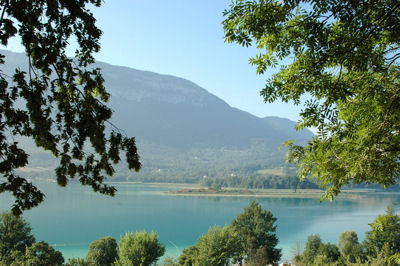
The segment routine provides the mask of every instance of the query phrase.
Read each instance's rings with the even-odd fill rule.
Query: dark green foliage
[[[178,265],[193,265],[228,265],[231,263],[243,263],[244,259],[248,265],[259,265],[274,264],[278,262],[281,256],[281,250],[275,248],[278,242],[275,232],[276,228],[274,224],[276,220],[270,212],[263,210],[259,204],[253,201],[248,207],[244,209],[244,212],[238,215],[237,219],[232,221],[231,225],[221,228],[217,226],[209,229],[208,233],[200,237],[195,245],[184,249],[178,259]]]
[[[31,232],[30,226],[23,218],[8,212],[0,213],[0,265],[29,265],[48,266],[62,265],[64,259],[61,252],[55,250],[45,242],[39,242],[35,243],[35,239]]]
[[[114,238],[110,237],[104,237],[102,238],[94,241],[90,243],[88,254],[86,259],[88,263],[96,265],[102,265],[107,266],[112,264],[118,257],[117,248],[117,244]]]
[[[153,232],[150,234],[144,231],[142,232],[130,233],[126,233],[124,237],[121,237],[120,241],[118,245],[118,254],[119,260],[117,261],[117,265],[123,265],[146,266],[150,265],[155,262],[164,254],[165,250],[165,246],[158,241],[158,235]]]
[[[312,264],[317,256],[320,248],[322,244],[323,244],[319,235],[310,235],[307,240],[305,248],[303,253],[301,256],[301,262],[307,265],[308,264]]]
[[[358,237],[355,231],[345,231],[340,234],[339,238],[338,247],[340,251],[341,255],[344,259],[345,262],[350,263],[356,263],[358,259],[359,260],[364,260],[364,256],[362,247],[360,243],[358,241]]]
[[[250,60],[250,64],[256,66],[258,74],[263,74],[282,63],[278,71],[269,78],[261,92],[266,102],[273,102],[277,100],[299,104],[306,98],[298,128],[317,127],[318,133],[305,148],[288,143],[290,150],[288,160],[298,165],[299,169],[298,173],[301,178],[314,177],[326,191],[325,198],[331,199],[339,193],[342,187],[351,183],[376,183],[386,187],[395,184],[400,175],[400,91],[400,26],[400,5],[398,1],[386,0],[381,1],[369,0],[358,1],[346,0],[309,0],[293,1],[235,0],[224,13],[225,19],[223,23],[226,41],[245,46],[255,45],[261,52]]]
[[[261,247],[263,248],[255,249],[250,248],[249,247],[246,261],[246,265],[253,266],[260,266],[269,265],[271,264],[266,264],[266,262],[271,260],[271,258],[269,258],[268,249],[267,247]],[[276,262],[272,265],[276,265],[278,263]]]
[[[340,256],[340,252],[338,247],[334,244],[332,244],[328,242],[327,244],[321,244],[318,253],[328,260],[330,262],[334,262],[338,260]]]
[[[69,178],[78,177],[81,184],[91,186],[95,191],[114,196],[115,188],[103,183],[104,177],[114,175],[113,165],[121,160],[121,151],[123,151],[129,168],[139,171],[140,165],[134,138],[125,137],[115,128],[108,129],[107,124],[113,112],[105,105],[109,98],[104,86],[104,80],[98,68],[91,69],[89,65],[95,62],[92,54],[99,51],[101,30],[96,27],[94,18],[88,7],[93,6],[100,7],[102,0],[66,1],[47,1],[33,0],[31,1],[1,1],[0,42],[6,46],[9,38],[13,36],[19,36],[28,58],[29,67],[27,73],[17,69],[11,78],[0,71],[0,155],[2,159],[0,166],[0,173],[3,177],[0,184],[0,192],[8,191],[12,193],[16,200],[11,210],[16,214],[36,206],[44,200],[44,195],[31,183],[17,174],[15,170],[28,164],[28,154],[14,138],[22,136],[28,137],[34,140],[37,146],[49,151],[60,161],[55,171],[58,184],[65,187]],[[75,59],[68,58],[66,52],[70,38],[75,38],[77,46]],[[4,56],[0,54],[0,64],[5,64]]]
[[[381,249],[376,248],[376,252],[374,256],[368,258],[368,261],[364,264],[366,265],[379,266],[383,265],[386,266],[396,266],[400,265],[398,261],[397,260],[399,257],[399,253],[393,255],[393,252],[389,249],[389,244],[385,244]]]
[[[238,235],[231,227],[227,226],[222,228],[215,226],[209,229],[208,233],[200,237],[195,246],[184,250],[179,260],[179,265],[202,265],[206,266],[209,265],[222,266],[227,265],[231,260],[237,256],[241,249],[240,239]]]
[[[396,253],[400,253],[400,217],[393,213],[393,209],[389,206],[385,215],[380,215],[370,224],[371,230],[366,233],[366,238],[363,243],[366,249],[368,255],[375,257],[378,251],[382,249],[386,244],[391,256]]]
[[[242,246],[240,252],[235,260],[241,261],[243,259],[250,262],[255,260],[259,263],[268,264],[274,264],[278,262],[281,256],[281,249],[277,249],[278,239],[275,233],[276,229],[275,223],[276,219],[271,212],[262,209],[260,205],[253,200],[248,207],[231,222],[231,227],[238,235]]]
[[[159,265],[166,266],[178,266],[179,264],[178,265],[178,260],[170,257],[166,257],[162,263],[162,264]]]
[[[25,248],[31,246],[35,242],[35,238],[31,233],[31,228],[29,224],[23,219],[12,214],[13,213],[5,212],[0,214],[0,261],[9,256],[11,252],[16,251],[23,253],[25,253]]]
[[[336,245],[329,243],[326,244],[322,242],[319,235],[310,235],[307,240],[306,246],[302,255],[296,257],[296,262],[299,262],[305,265],[325,265],[332,264],[336,263],[341,255],[339,249]]]
[[[217,187],[243,188],[254,189],[293,189],[295,192],[298,189],[317,189],[320,187],[318,185],[308,180],[304,180],[300,182],[298,176],[280,176],[266,175],[258,174],[257,172],[242,174],[241,171],[236,171],[239,172],[237,175],[218,178],[204,178],[200,181],[203,186],[207,186],[214,189]]]
[[[199,252],[197,247],[196,245],[194,246],[190,246],[187,248],[183,249],[182,254],[178,257],[178,261],[179,265],[186,266],[191,266],[195,264],[196,259],[198,256],[198,252]]]
[[[371,230],[366,233],[366,239],[360,244],[356,233],[352,231],[346,231],[341,233],[339,239],[338,246],[328,243],[323,243],[319,235],[309,235],[303,254],[299,255],[295,257],[295,262],[300,265],[371,265],[375,266],[386,265],[399,265],[400,261],[399,243],[400,229],[400,217],[394,214],[392,208],[388,207],[386,215],[380,215],[370,224]]]
[[[66,266],[91,266],[85,259],[79,258],[71,258],[73,259],[68,259],[67,264],[66,262]]]
[[[24,261],[25,253],[22,252],[18,250],[14,250],[7,256],[2,257],[0,260],[0,265],[13,265],[11,266],[23,265]]]
[[[24,262],[27,266],[28,265],[47,266],[62,265],[64,261],[64,259],[61,252],[55,250],[45,242],[39,242],[33,244],[29,247],[26,248]]]

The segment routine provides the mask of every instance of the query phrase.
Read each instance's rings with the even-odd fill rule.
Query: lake
[[[270,210],[277,219],[277,234],[280,241],[278,246],[284,250],[282,260],[290,260],[293,255],[293,250],[297,243],[302,243],[303,248],[308,235],[315,233],[320,234],[323,241],[337,242],[340,233],[346,230],[355,230],[358,234],[359,240],[364,239],[364,233],[369,230],[369,224],[380,214],[384,214],[387,205],[393,205],[395,211],[399,211],[400,193],[377,193],[359,194],[359,197],[352,199],[339,198],[332,202],[319,203],[319,199],[311,198],[273,198],[176,196],[160,193],[172,188],[140,184],[117,184],[118,194],[113,198],[92,192],[90,188],[71,183],[65,188],[58,187],[55,183],[41,183],[37,185],[46,193],[46,200],[38,207],[24,213],[24,218],[30,223],[37,241],[46,241],[62,252],[65,258],[86,256],[90,242],[105,236],[111,236],[118,239],[128,231],[134,232],[142,230],[155,231],[159,234],[160,241],[165,244],[167,250],[166,255],[176,257],[184,248],[197,242],[198,237],[207,232],[210,226],[228,224],[253,200],[257,200],[265,210]],[[9,210],[13,201],[12,196],[4,193],[0,195],[0,211]]]

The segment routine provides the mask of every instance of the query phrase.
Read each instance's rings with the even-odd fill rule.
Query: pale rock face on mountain
[[[275,117],[260,118],[230,106],[225,102],[192,82],[184,79],[168,75],[162,75],[147,71],[141,71],[126,67],[116,66],[104,63],[98,62],[95,67],[101,67],[107,90],[112,94],[110,105],[114,112],[113,123],[126,131],[128,135],[135,136],[138,142],[146,142],[175,147],[248,147],[253,140],[264,141],[272,147],[278,147],[284,140],[293,139],[299,141],[306,141],[314,135],[307,129],[297,133],[294,129],[295,123],[287,119]],[[25,55],[2,50],[0,53],[6,55],[6,66],[1,66],[2,71],[9,74],[18,66],[25,70],[28,62]]]
[[[141,71],[126,67],[114,66],[103,63],[96,64],[103,70],[103,74],[109,89],[109,92],[114,96],[134,101],[140,101],[150,99],[176,104],[184,102],[189,102],[195,106],[206,106],[207,102],[206,98],[212,95],[194,83],[184,79],[180,79],[173,76],[161,75],[147,71]]]

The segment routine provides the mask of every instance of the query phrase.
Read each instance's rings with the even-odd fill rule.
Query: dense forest
[[[285,162],[284,157],[285,149],[271,149],[259,142],[255,142],[249,149],[242,149],[230,147],[218,148],[204,148],[178,149],[146,143],[139,144],[142,149],[142,170],[138,173],[130,171],[122,164],[116,167],[116,173],[106,181],[113,182],[176,183],[198,184],[207,187],[245,188],[250,189],[319,189],[319,185],[315,180],[309,179],[299,180],[294,166]],[[20,172],[21,175],[26,175],[32,178],[44,180],[54,180],[54,173],[52,169],[56,166],[56,161],[49,155],[32,147],[32,157],[29,167]],[[383,189],[380,185],[364,183],[362,184],[349,184],[343,189],[369,189],[378,190]],[[400,186],[397,184],[385,189],[389,191],[398,191]],[[269,157],[261,156],[267,152]]]

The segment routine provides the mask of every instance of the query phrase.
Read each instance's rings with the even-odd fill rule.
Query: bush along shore
[[[276,247],[279,241],[275,233],[277,228],[276,219],[270,211],[264,210],[257,202],[253,201],[230,224],[223,227],[217,226],[210,227],[207,233],[201,236],[195,244],[184,249],[178,258],[167,257],[163,261],[159,262],[165,251],[165,246],[159,242],[157,233],[144,231],[136,232],[128,232],[118,240],[107,236],[94,241],[90,245],[86,258],[73,258],[65,262],[62,254],[45,242],[36,242],[29,225],[22,217],[18,217],[11,213],[5,212],[0,215],[0,265],[67,265],[71,266],[106,265],[138,265],[142,266],[153,265],[175,266],[180,265],[248,265],[252,266],[261,265],[276,265],[280,262],[282,251]],[[329,243],[323,243],[319,235],[315,234],[309,236],[304,249],[299,248],[294,251],[292,262],[286,262],[301,265],[400,265],[400,218],[389,206],[386,213],[377,217],[370,225],[371,229],[366,234],[364,241],[359,242],[357,234],[351,230],[340,233],[338,244]]]

